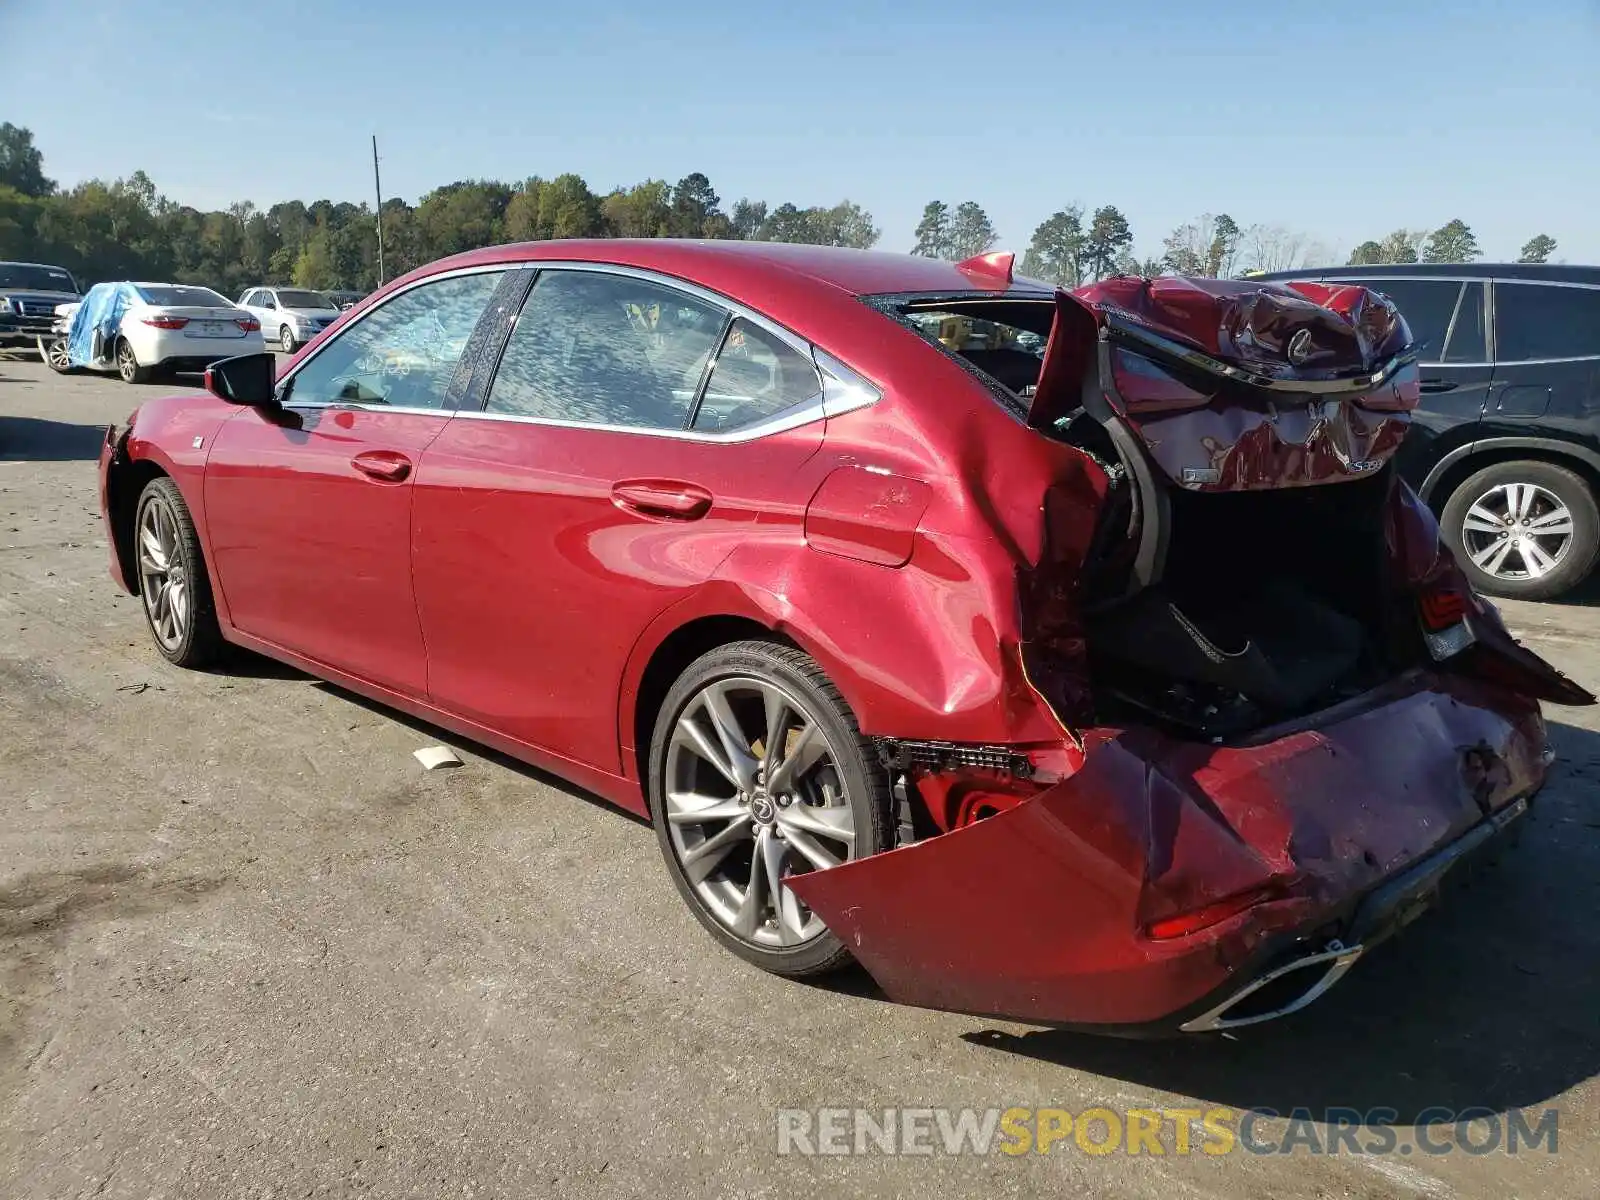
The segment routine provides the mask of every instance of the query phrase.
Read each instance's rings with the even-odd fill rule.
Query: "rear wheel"
[[[281,350],[285,353],[293,353],[298,347],[291,327],[286,324],[280,327],[278,341]]]
[[[748,640],[718,648],[696,660],[671,689],[657,718],[650,754],[649,805],[661,849],[676,887],[695,915],[719,942],[754,965],[785,976],[817,975],[849,964],[849,950],[788,888],[787,879],[887,850],[891,843],[888,778],[839,692],[811,658],[790,646]]]
[[[116,360],[118,375],[126,384],[141,384],[147,382],[151,376],[151,369],[140,364],[131,345],[125,339],[117,341]]]
[[[1493,595],[1532,600],[1554,597],[1574,587],[1590,573],[1600,552],[1600,517],[1592,491],[1584,479],[1570,470],[1547,462],[1524,460],[1495,464],[1474,474],[1452,493],[1442,517],[1443,534],[1476,589]]]
[[[224,645],[218,623],[199,539],[180,491],[170,477],[151,479],[141,494],[135,517],[135,547],[141,597],[148,624],[159,651],[174,664],[192,669],[207,666],[219,657]]]

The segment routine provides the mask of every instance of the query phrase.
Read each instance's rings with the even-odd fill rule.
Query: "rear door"
[[[403,694],[426,694],[426,657],[412,587],[410,540],[413,477],[422,453],[450,421],[467,373],[462,364],[464,350],[504,273],[498,268],[428,279],[392,296],[316,351],[280,384],[283,409],[245,409],[218,430],[206,464],[205,498],[214,565],[234,625],[248,634]]]
[[[1573,441],[1592,451],[1600,452],[1600,435],[1596,431],[1596,416],[1600,409],[1600,287],[1497,279],[1493,284],[1496,378],[1495,395],[1482,427],[1482,438],[1546,435]]]
[[[759,520],[799,539],[804,499],[798,469],[820,447],[823,431],[821,384],[807,344],[751,313],[737,312],[726,301],[669,280],[616,268],[542,270],[516,321],[480,412],[461,412],[425,453],[418,475],[413,529],[418,610],[429,649],[431,702],[524,743],[613,774],[619,773],[618,696],[626,658],[651,620],[702,585]]]
[[[1434,465],[1449,453],[1474,441],[1490,402],[1494,373],[1487,342],[1486,286],[1483,280],[1412,276],[1340,278],[1335,273],[1328,281],[1357,283],[1388,296],[1405,317],[1416,341],[1423,345],[1420,367],[1420,405],[1413,411],[1411,428],[1394,456],[1398,471],[1417,488]]]

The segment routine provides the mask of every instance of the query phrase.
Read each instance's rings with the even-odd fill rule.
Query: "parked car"
[[[115,282],[92,286],[71,318],[64,354],[44,354],[53,369],[115,372],[127,383],[144,383],[158,373],[198,372],[222,358],[260,352],[264,349],[258,321],[209,288],[189,284]]]
[[[329,295],[309,289],[262,287],[247,290],[238,303],[260,321],[264,338],[273,342],[285,353],[292,353],[335,321],[340,315],[340,307]]]
[[[369,293],[351,290],[327,290],[322,293],[341,311],[351,308]]]
[[[62,267],[34,263],[0,262],[0,348],[15,346],[33,346],[51,333],[57,305],[77,301],[80,295],[78,284],[70,273]]]
[[[267,354],[214,365],[206,392],[150,401],[106,437],[99,470],[115,580],[140,597],[158,651],[178,666],[212,664],[228,642],[256,650],[562,775],[653,822],[669,875],[712,937],[750,962],[788,976],[814,975],[856,959],[899,1001],[1103,1030],[1217,1030],[1299,1009],[1435,897],[1444,876],[1511,827],[1542,785],[1550,758],[1538,700],[1592,704],[1594,697],[1515,642],[1456,566],[1431,515],[1391,467],[1418,397],[1409,330],[1391,305],[1360,289],[1121,277],[1071,295],[1012,276],[1010,255],[963,262],[796,245],[658,240],[500,245],[431,264],[389,285],[277,373]],[[1048,339],[1043,357],[1007,346],[949,347],[936,336],[946,315]]]
[[[1440,516],[1446,539],[1476,588],[1493,595],[1541,600],[1564,594],[1587,577],[1600,557],[1600,515],[1596,499],[1600,481],[1600,267],[1505,264],[1402,264],[1280,274],[1262,278],[1348,281],[1380,291],[1396,303],[1423,344],[1422,402],[1397,461],[1403,475]]]

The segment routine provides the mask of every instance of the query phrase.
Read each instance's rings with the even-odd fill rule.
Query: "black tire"
[[[150,368],[139,363],[131,345],[124,339],[119,339],[116,346],[116,359],[118,374],[122,381],[128,384],[142,384],[148,382],[152,373]]]
[[[291,326],[285,324],[279,327],[278,345],[284,353],[292,354],[297,350],[298,344],[294,336]]]
[[[854,716],[839,691],[810,657],[789,645],[765,641],[742,641],[713,649],[690,665],[671,688],[658,714],[650,748],[647,789],[650,812],[669,873],[686,904],[717,941],[747,961],[774,974],[790,977],[815,976],[846,967],[852,960],[847,947],[825,927],[793,946],[762,946],[737,934],[720,920],[687,876],[667,820],[666,800],[669,746],[678,723],[709,685],[728,680],[738,686],[757,682],[775,687],[800,707],[797,711],[825,737],[834,780],[842,789],[844,802],[835,811],[848,806],[854,832],[852,861],[891,848],[893,841],[889,780],[869,741],[862,736]],[[800,800],[787,815],[791,820],[805,802]],[[815,917],[796,906],[808,925]],[[767,922],[776,928],[782,919]]]
[[[1536,460],[1516,460],[1494,464],[1473,474],[1452,492],[1441,517],[1443,537],[1475,588],[1489,595],[1526,600],[1548,600],[1569,590],[1588,577],[1600,554],[1600,515],[1593,492],[1585,479],[1567,468]],[[1535,522],[1564,506],[1571,516],[1571,538],[1563,545],[1559,536],[1543,536],[1536,545],[1554,563],[1537,576],[1528,570],[1527,561],[1514,544],[1525,525],[1509,513],[1508,488],[1519,484],[1537,489],[1525,521]],[[1483,512],[1514,518],[1502,535],[1483,531]],[[1492,538],[1513,542],[1494,571],[1495,557],[1482,558]],[[1472,559],[1476,549],[1483,564]],[[1468,528],[1469,515],[1477,528]]]
[[[225,647],[217,618],[202,548],[188,509],[174,480],[164,476],[151,480],[142,491],[135,513],[133,547],[143,609],[153,640],[162,655],[177,666],[194,669],[208,667],[220,659]],[[172,618],[171,624],[158,629],[159,593],[152,593],[150,568],[154,560],[147,557],[142,541],[148,518],[159,521],[163,515],[170,520],[172,533],[170,561],[179,573],[173,578],[186,588],[181,620],[169,599],[167,611]],[[152,509],[161,509],[161,515],[152,517]]]

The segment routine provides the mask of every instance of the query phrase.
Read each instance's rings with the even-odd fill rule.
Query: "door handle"
[[[361,452],[352,459],[352,466],[360,472],[374,479],[385,482],[399,482],[405,480],[410,474],[412,467],[410,460],[400,453],[392,451],[377,450]]]
[[[635,480],[616,483],[612,489],[612,500],[618,507],[657,519],[694,520],[703,517],[711,509],[712,499],[710,493],[694,484],[667,480]]]
[[[1422,379],[1419,386],[1421,393],[1439,393],[1451,391],[1460,387],[1457,381],[1438,378]]]

